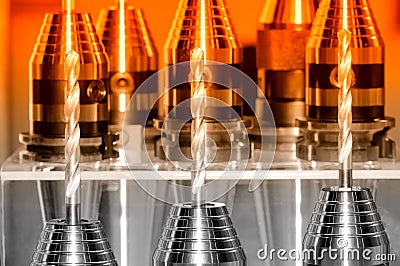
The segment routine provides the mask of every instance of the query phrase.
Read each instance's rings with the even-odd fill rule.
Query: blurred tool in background
[[[299,129],[295,125],[296,118],[305,116],[305,50],[307,41],[318,4],[316,0],[276,0],[274,1],[265,1],[258,20],[257,43],[257,57],[256,61],[258,72],[258,84],[264,95],[258,95],[256,102],[256,106],[257,110],[262,110],[262,105],[265,104],[264,97],[266,97],[274,116],[277,129],[277,148],[274,161],[275,165],[284,162],[285,166],[296,167],[300,166],[295,153],[296,148],[295,145],[300,135]],[[259,114],[262,118],[264,114]]]
[[[123,119],[132,95],[139,86],[149,77],[157,71],[158,59],[158,55],[143,12],[140,8],[129,5],[127,0],[117,1],[115,5],[101,11],[97,26],[98,33],[109,57],[110,61],[110,127],[111,131],[120,132]],[[135,106],[137,115],[146,115],[146,110],[152,109],[148,119],[149,123],[152,123],[152,119],[157,117],[157,106],[147,106],[157,98],[157,88],[153,88],[154,90],[139,96],[140,101],[131,106]]]
[[[295,125],[296,118],[305,116],[305,50],[311,27],[318,5],[318,1],[312,0],[265,0],[258,19],[257,36],[257,56],[256,61],[258,72],[258,85],[263,93],[258,95],[256,101],[256,113],[263,109],[263,105],[267,104],[266,97],[274,116],[276,127],[276,147],[273,168],[278,169],[301,169],[301,164],[296,155],[296,143],[301,135],[299,130]],[[288,250],[295,249],[301,249],[301,242],[303,235],[301,227],[301,212],[300,207],[293,198],[301,200],[301,184],[298,179],[293,186],[282,186],[287,182],[282,180],[271,182],[264,182],[253,194],[257,217],[260,244],[268,243],[270,247],[282,247]],[[264,135],[257,131],[257,127],[251,132],[255,138],[255,153],[260,147],[259,142],[262,138],[269,139],[274,134],[273,129],[268,130],[268,123],[261,120],[260,127],[264,128]],[[280,204],[273,203],[282,195],[292,195],[293,197],[281,198]],[[296,227],[290,226],[289,220],[299,223]],[[279,265],[283,262],[275,261],[270,261],[270,265]],[[268,120],[268,115],[257,113],[263,119]]]
[[[133,124],[139,124],[140,117],[147,117],[147,122],[151,127],[153,119],[157,117],[157,106],[152,104],[158,98],[158,88],[156,87],[141,93],[133,98],[137,101],[129,106],[133,110],[128,110],[128,104],[130,103],[132,96],[146,79],[157,72],[158,59],[158,55],[143,12],[140,8],[129,5],[128,0],[116,0],[114,6],[101,10],[97,25],[98,32],[110,60],[109,84],[110,84],[109,102],[110,120],[110,134],[105,141],[107,144],[104,152],[107,157],[119,159],[119,167],[125,167],[123,144],[128,148],[133,145],[140,148],[143,144],[144,138],[140,138],[143,134],[142,127]],[[122,143],[121,135],[124,116],[127,111],[131,114],[129,120],[125,120],[130,126],[125,126],[126,140],[130,139],[130,143]],[[117,161],[112,167],[117,167]]]

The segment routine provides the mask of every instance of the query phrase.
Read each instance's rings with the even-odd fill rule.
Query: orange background
[[[0,162],[20,146],[18,142],[18,133],[29,130],[28,105],[29,89],[28,82],[28,61],[41,26],[45,12],[58,12],[61,8],[61,1],[45,0],[2,0],[0,4],[0,54],[1,58],[0,69]],[[400,61],[400,0],[370,0],[378,24],[386,44],[386,114],[400,119],[400,69],[398,65]],[[142,8],[146,17],[161,58],[163,44],[166,38],[178,4],[179,0],[131,0],[127,2]],[[228,5],[236,30],[243,45],[254,45],[256,38],[256,26],[258,14],[265,0],[227,0]],[[113,4],[111,0],[81,0],[76,2],[77,11],[91,12],[93,21],[96,22],[100,9]],[[400,127],[391,130],[391,134],[399,143],[400,139]]]

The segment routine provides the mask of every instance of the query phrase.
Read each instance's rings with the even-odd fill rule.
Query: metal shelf
[[[338,174],[336,170],[305,170],[301,171],[287,170],[270,170],[266,179],[267,180],[294,180],[298,179],[305,180],[313,180],[317,179],[322,180],[336,179]],[[3,171],[1,174],[2,181],[17,181],[40,180],[64,180],[64,172],[60,171],[42,172],[18,171]],[[81,173],[82,180],[111,180],[132,179],[133,177],[128,170],[114,171],[85,171]],[[400,170],[354,170],[354,179],[366,179],[389,180],[393,180],[400,179]],[[210,171],[206,173],[209,180],[228,180],[237,179],[237,178],[241,172],[237,171],[231,171],[227,172],[221,171]],[[165,178],[164,180],[190,180],[190,172],[178,171],[159,171],[159,174]],[[135,179],[146,180],[158,180],[162,181],[163,179],[150,171],[141,170],[141,171],[134,171]],[[255,171],[250,169],[249,171],[244,171],[240,180],[249,180],[253,178]]]

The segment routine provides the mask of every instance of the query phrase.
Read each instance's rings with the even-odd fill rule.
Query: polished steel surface
[[[100,14],[97,26],[98,33],[109,57],[110,61],[110,121],[111,125],[122,125],[123,118],[132,95],[141,84],[149,77],[157,71],[158,59],[158,54],[145,17],[142,9],[135,7],[129,6],[126,1],[123,7],[123,14],[121,14],[120,6],[112,6],[107,9],[103,9]],[[139,97],[140,103],[129,105],[138,112],[143,111],[143,115],[148,110],[152,110],[148,119],[150,121],[157,116],[157,106],[149,106],[149,103],[154,102],[158,96],[156,87],[153,90],[142,93]],[[122,19],[123,24],[121,24],[121,16],[125,16]],[[123,46],[119,43],[124,40]],[[122,47],[125,47],[123,52]]]
[[[275,118],[275,122],[278,127],[282,127],[294,126],[295,122],[295,118],[305,116],[305,50],[307,40],[318,3],[313,0],[278,0],[274,1],[265,1],[258,21],[257,42],[257,54],[258,84],[268,100]]]
[[[353,135],[353,161],[358,162],[376,161],[380,158],[395,158],[395,142],[388,137],[387,131],[395,126],[394,118],[386,117],[384,113],[385,98],[384,77],[384,44],[368,0],[348,0],[347,21],[348,29],[351,33],[350,47],[352,55],[351,74],[353,78],[351,86],[352,99]],[[306,118],[298,118],[296,124],[305,135],[297,144],[297,157],[309,161],[337,162],[337,142],[339,130],[337,126],[338,114],[338,44],[338,33],[343,27],[343,0],[322,0],[314,20],[306,49]]]
[[[102,227],[101,221],[89,221],[81,220],[81,223],[76,225],[67,225],[64,220],[56,219],[46,223],[42,232],[30,265],[32,266],[55,265],[103,265],[116,266],[118,265]]]
[[[64,104],[66,80],[64,72],[64,61],[66,52],[66,13],[50,13],[45,16],[37,41],[30,59],[30,133],[50,137],[64,137],[65,129],[65,120],[60,113],[59,106]],[[81,109],[81,115],[84,120],[80,123],[82,138],[95,137],[108,132],[108,89],[107,82],[109,61],[103,46],[100,42],[89,14],[73,12],[71,16],[72,22],[71,28],[72,32],[72,49],[78,53],[80,58],[80,73],[79,77]],[[49,114],[50,110],[55,113]]]
[[[142,9],[133,6],[125,5],[125,25],[125,57],[126,61],[125,66],[127,72],[136,72],[157,71],[157,53],[153,39],[147,22]],[[110,73],[120,72],[120,65],[124,62],[120,62],[119,56],[120,52],[119,37],[120,37],[119,10],[117,6],[112,6],[107,10],[102,10],[99,19],[97,26],[98,28],[98,33],[109,57],[110,61]]]
[[[376,105],[376,104],[380,105],[384,105],[384,96],[382,93],[383,88],[351,88],[352,93],[353,97],[352,106],[359,107],[366,107],[370,106],[372,107]],[[310,100],[309,103],[310,105],[319,106],[335,107],[338,105],[337,92],[338,91],[336,88],[328,89],[314,88],[310,88],[307,93]],[[314,97],[315,95],[319,96],[324,94],[324,97]]]
[[[164,64],[168,65],[190,60],[190,53],[194,48],[199,47],[206,50],[206,60],[211,60],[233,65],[242,63],[242,49],[232,23],[228,9],[224,0],[192,0],[194,1],[181,0],[169,33],[164,49],[164,56],[163,60]],[[204,25],[203,27],[200,22]]]
[[[338,266],[347,265],[351,266],[384,265],[388,265],[388,261],[384,260],[376,260],[375,254],[383,256],[389,254],[390,250],[389,240],[374,201],[370,190],[366,188],[354,187],[347,189],[342,189],[338,187],[331,187],[322,189],[312,215],[303,243],[303,248],[309,250],[315,250],[317,257],[305,258],[304,265],[321,265]],[[336,259],[327,252],[330,249],[335,249],[337,257]],[[340,258],[340,252],[350,254],[346,259],[345,254]],[[368,252],[368,256],[363,256],[363,252]],[[368,260],[368,257],[374,258],[374,260]]]
[[[235,230],[225,204],[217,203],[208,203],[200,208],[194,208],[189,204],[177,204],[172,206],[170,213],[157,248],[153,256],[153,266],[170,265],[183,265],[192,266],[207,265],[246,266],[246,257]]]
[[[173,65],[182,62],[189,61],[191,53],[195,48],[202,48],[205,52],[205,60],[211,60],[231,65],[240,68],[243,60],[242,56],[242,48],[234,29],[226,4],[224,0],[197,0],[191,1],[181,0],[164,47],[164,55],[163,62],[164,66]],[[159,115],[163,120],[171,109],[183,101],[190,98],[190,88],[189,84],[183,84],[177,88],[173,88],[161,99]],[[206,95],[208,97],[214,97],[226,103],[230,106],[237,108],[240,113],[243,105],[241,98],[236,95],[230,88],[226,88],[212,84],[208,84]],[[167,78],[165,86],[169,87]]]
[[[354,87],[353,102],[353,120],[361,122],[384,118],[384,44],[368,0],[348,0],[348,29],[351,33],[350,47],[352,54],[352,67],[353,77],[352,92]],[[320,5],[312,26],[310,37],[307,44],[306,53],[306,116],[310,118],[328,121],[333,121],[337,119],[337,101],[338,89],[337,76],[338,54],[338,32],[343,28],[343,0],[323,0]]]
[[[234,90],[241,91],[246,88],[233,87],[234,73],[226,67],[218,66],[209,61],[215,61],[230,65],[236,68],[240,69],[243,61],[242,48],[234,29],[225,0],[199,0],[189,1],[181,0],[174,18],[164,49],[163,65],[171,66],[161,82],[165,93],[160,99],[158,113],[160,121],[156,121],[156,125],[167,119],[171,121],[165,124],[183,124],[192,119],[189,103],[185,100],[191,99],[191,87],[189,81],[179,85],[170,85],[175,80],[180,80],[180,76],[190,73],[190,69],[176,64],[190,61],[191,53],[197,48],[204,50],[205,68],[204,66],[205,93],[208,100],[205,110],[207,133],[207,137],[213,139],[218,150],[215,160],[229,162],[231,154],[229,137],[225,131],[221,132],[219,128],[215,130],[216,121],[240,125],[240,118],[243,113],[243,100]],[[176,158],[180,161],[179,155],[176,151],[176,147],[183,147],[182,152],[189,159],[191,142],[190,131],[184,131],[180,133],[176,131],[168,131],[166,139],[173,141],[164,147],[156,146],[157,154],[161,157]],[[237,150],[234,160],[248,158],[248,147]],[[224,86],[209,81],[213,77],[225,77]],[[240,132],[237,131],[239,142],[245,139],[243,127]],[[214,102],[208,99],[216,99]]]

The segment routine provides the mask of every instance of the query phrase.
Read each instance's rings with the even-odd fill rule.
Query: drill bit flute
[[[63,9],[66,14],[66,55],[64,65],[64,70],[67,81],[65,93],[64,115],[66,120],[65,137],[66,141],[65,148],[65,158],[67,163],[65,172],[66,192],[65,198],[66,210],[66,220],[67,224],[75,225],[80,223],[80,170],[79,166],[80,154],[80,128],[78,123],[80,114],[80,90],[78,82],[80,67],[79,56],[76,52],[72,50],[72,19],[71,14],[74,7],[74,2],[71,0],[63,1]]]
[[[75,51],[71,50],[67,54],[65,60],[65,74],[67,78],[66,97],[64,109],[67,125],[66,123],[65,136],[66,140],[65,151],[65,156],[67,164],[65,172],[66,192],[65,200],[66,208],[66,220],[67,224],[75,225],[80,223],[80,169],[79,165],[80,155],[80,128],[78,123],[80,112],[80,90],[77,78],[78,79],[80,68],[79,56]]]
[[[173,204],[153,257],[153,266],[180,265],[214,266],[221,265],[246,266],[246,258],[229,215],[226,205],[210,201],[206,203],[205,190],[206,171],[207,163],[215,162],[210,153],[213,150],[206,145],[207,138],[217,137],[221,140],[225,138],[219,129],[224,127],[220,123],[229,119],[230,113],[225,118],[226,109],[213,103],[214,97],[218,95],[215,99],[226,103],[230,108],[241,107],[241,102],[234,100],[234,91],[219,85],[212,81],[212,75],[226,74],[230,73],[228,69],[214,71],[212,60],[219,61],[223,58],[223,63],[232,64],[241,62],[241,50],[233,31],[223,0],[213,1],[209,0],[193,1],[182,0],[166,45],[167,62],[170,66],[173,79],[178,76],[179,70],[174,64],[183,63],[185,71],[189,68],[188,81],[180,85],[174,85],[162,102],[163,129],[175,127],[175,123],[185,123],[190,119],[191,127],[190,132],[181,130],[165,130],[162,134],[181,150],[185,148],[192,157],[191,170],[192,185],[190,189],[191,203]],[[164,153],[170,161],[180,161],[180,156],[176,156],[171,148],[172,152]],[[215,147],[223,149],[227,146],[219,140],[215,140]],[[218,154],[223,161],[228,158],[224,152]],[[209,80],[205,81],[206,75],[210,70]],[[232,140],[228,138],[231,143],[230,152],[238,150],[232,150]],[[223,50],[218,44],[224,42]],[[186,104],[180,105],[184,103],[190,103],[190,109]],[[207,60],[207,69],[204,68]]]
[[[64,91],[65,140],[65,145],[64,149],[66,162],[65,175],[65,197],[66,219],[58,218],[47,221],[44,226],[30,264],[30,266],[51,265],[105,265],[116,266],[118,265],[100,221],[81,219],[80,182],[81,184],[80,167],[80,138],[81,133],[79,125],[81,95],[78,80],[80,69],[80,55],[72,49],[73,43],[80,48],[79,37],[73,38],[73,27],[75,27],[74,4],[73,0],[65,0],[63,3],[63,13],[62,13],[65,32],[63,36],[67,42],[61,44],[58,48],[65,54],[64,61],[64,72],[66,79],[66,85]]]
[[[325,162],[331,162],[330,167],[335,168],[338,160],[338,135],[340,130],[338,126],[338,116],[347,116],[342,108],[342,115],[338,115],[338,87],[351,85],[352,99],[352,130],[353,149],[352,153],[353,167],[375,169],[379,158],[393,158],[395,144],[388,135],[389,129],[395,126],[395,118],[387,117],[384,111],[385,101],[385,46],[372,10],[368,0],[347,0],[346,5],[349,10],[343,9],[343,0],[324,0],[320,2],[307,45],[306,52],[306,117],[297,119],[296,124],[304,133],[304,138],[296,143],[296,152],[298,159],[308,160],[307,167],[314,169],[327,166]],[[350,54],[345,47],[346,40],[350,42],[351,48],[351,73],[346,71],[346,61]],[[339,31],[347,28],[351,33],[351,42],[348,36],[340,36]],[[346,74],[353,78],[347,80],[347,85],[343,84]],[[347,97],[346,93],[340,97],[343,101]],[[339,125],[344,126],[345,121],[341,120]],[[338,72],[338,63],[343,66]],[[347,16],[347,21],[343,21],[343,15]],[[338,59],[338,49],[342,51]],[[342,44],[338,42],[338,38],[342,39]],[[338,75],[342,75],[342,80],[338,79]],[[346,157],[345,153],[341,154]]]
[[[379,261],[371,261],[365,256],[351,256],[349,251],[365,254],[365,251],[370,251],[371,258],[378,254],[387,254],[390,249],[390,244],[382,222],[376,208],[370,189],[352,185],[352,151],[353,139],[351,130],[352,124],[352,96],[350,88],[353,84],[352,55],[350,48],[352,33],[355,33],[354,26],[348,31],[348,21],[353,21],[354,17],[348,17],[348,0],[325,0],[325,5],[331,3],[335,11],[342,10],[342,28],[336,29],[338,40],[338,63],[337,80],[333,79],[335,72],[331,72],[332,77],[331,84],[340,87],[338,95],[338,122],[339,126],[338,149],[339,173],[339,186],[322,189],[318,200],[315,206],[303,243],[303,249],[316,250],[315,256],[304,259],[304,265],[323,266],[338,266],[347,265],[351,266],[362,265],[388,265],[388,261],[384,257]],[[340,255],[339,259],[326,255],[323,251],[336,249]]]
[[[350,87],[352,82],[352,77],[351,66],[352,56],[350,48],[351,34],[347,28],[347,1],[345,0],[343,20],[343,29],[338,34],[339,43],[338,52],[338,83],[340,87],[338,98],[338,122],[340,131],[339,132],[338,142],[339,176],[340,187],[349,188],[352,186],[352,142],[353,142],[351,129],[352,123],[352,96]]]
[[[190,110],[192,118],[191,125],[191,153],[193,162],[191,171],[192,185],[192,204],[174,204],[172,208],[156,250],[153,256],[153,266],[178,265],[223,265],[246,266],[246,257],[237,236],[225,204],[210,202],[206,204],[205,189],[207,154],[206,140],[207,136],[206,127],[206,109],[207,105],[205,75],[205,69],[206,51],[202,44],[200,48],[196,48],[191,52],[189,80],[191,89]]]
[[[192,141],[191,146],[191,152],[193,163],[191,175],[192,175],[192,203],[193,207],[200,207],[205,203],[204,186],[206,175],[205,167],[206,159],[206,130],[205,123],[206,93],[204,81],[204,67],[205,55],[203,50],[197,47],[191,54],[190,68],[191,70],[190,74],[191,86],[191,99],[190,106],[192,117],[192,124],[191,137]]]

